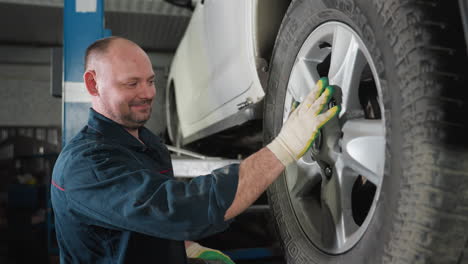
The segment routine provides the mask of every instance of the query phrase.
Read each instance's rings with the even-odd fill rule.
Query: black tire
[[[287,263],[468,263],[468,160],[467,73],[468,65],[457,1],[339,0],[297,0],[292,2],[282,23],[273,53],[265,102],[264,131],[265,142],[270,142],[281,129],[287,83],[296,57],[307,36],[318,26],[327,21],[342,21],[355,30],[367,46],[376,66],[383,94],[386,122],[385,170],[381,194],[375,213],[365,234],[351,250],[339,255],[330,255],[318,249],[302,231],[291,205],[284,174],[268,190],[269,201],[283,245]]]

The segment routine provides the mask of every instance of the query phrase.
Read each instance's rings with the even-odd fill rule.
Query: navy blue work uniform
[[[64,147],[55,165],[53,172],[51,194],[61,263],[186,263],[184,240],[195,240],[227,229],[229,222],[224,221],[225,212],[232,203],[237,189],[239,165],[230,165],[214,171],[208,175],[196,177],[188,183],[175,180],[169,153],[162,140],[143,127],[139,129],[140,142],[117,123],[90,109],[88,124]]]

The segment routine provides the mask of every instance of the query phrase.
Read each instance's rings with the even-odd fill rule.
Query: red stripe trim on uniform
[[[171,169],[167,169],[167,170],[160,171],[159,173],[166,173],[170,171],[171,171]]]
[[[58,189],[62,191],[65,191],[65,189],[61,187],[57,184],[54,182],[54,180],[51,181],[52,185],[53,185]]]

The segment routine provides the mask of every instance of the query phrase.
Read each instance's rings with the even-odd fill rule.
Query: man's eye
[[[133,83],[128,83],[129,86],[134,87],[137,85],[137,82],[131,82]]]
[[[154,80],[150,80],[149,82],[150,84],[154,84]]]

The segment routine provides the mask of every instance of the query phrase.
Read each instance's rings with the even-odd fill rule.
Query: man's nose
[[[146,85],[142,85],[140,91],[140,97],[146,99],[152,99],[155,97],[156,93],[156,89],[154,84],[144,84]]]

